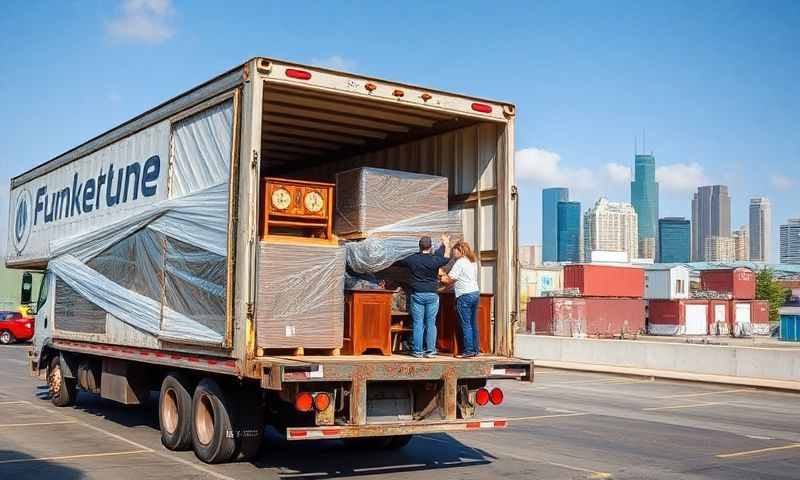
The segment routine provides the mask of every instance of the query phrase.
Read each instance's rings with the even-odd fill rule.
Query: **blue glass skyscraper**
[[[566,188],[548,188],[542,190],[542,262],[554,262],[558,261],[557,233],[558,232],[557,215],[557,208],[558,202],[569,200],[569,190]]]
[[[635,159],[634,179],[631,183],[631,202],[637,214],[638,220],[638,233],[640,245],[640,256],[644,258],[652,258],[656,252],[647,250],[648,244],[655,251],[655,240],[657,235],[657,226],[659,219],[659,189],[655,177],[655,159],[653,155],[642,155],[636,154]]]
[[[562,262],[580,262],[581,246],[581,207],[580,202],[568,201],[566,202],[558,202],[557,207],[557,261]]]
[[[686,263],[690,261],[691,255],[691,234],[690,221],[681,217],[669,217],[658,220],[658,261],[661,263]]]

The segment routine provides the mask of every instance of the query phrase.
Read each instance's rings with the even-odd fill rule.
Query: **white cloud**
[[[656,170],[656,179],[662,187],[666,190],[685,192],[693,191],[699,186],[707,182],[702,166],[697,163],[685,164],[680,163],[660,166]]]
[[[770,182],[774,188],[783,191],[787,191],[794,187],[796,183],[794,179],[781,175],[774,175],[770,178]]]
[[[175,32],[169,20],[175,13],[171,0],[124,0],[121,15],[106,23],[106,31],[113,39],[128,41],[150,43],[154,44],[162,42],[172,37]]]
[[[612,163],[605,164],[605,171],[606,175],[611,182],[616,183],[626,184],[630,182],[632,176],[630,167],[616,163]]]
[[[556,153],[537,148],[527,148],[515,152],[515,166],[518,180],[525,181],[544,187],[565,187],[577,190],[589,190],[595,188],[595,176],[590,169],[581,167],[577,168],[566,167],[562,166],[560,156]]]
[[[310,64],[330,69],[346,71],[351,70],[356,66],[357,62],[339,55],[334,55],[324,58],[312,58]]]

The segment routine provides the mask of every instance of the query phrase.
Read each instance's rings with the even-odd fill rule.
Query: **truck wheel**
[[[167,449],[177,451],[190,449],[192,444],[192,387],[190,382],[182,375],[176,372],[171,372],[163,379],[159,399],[159,421],[162,443]]]
[[[14,343],[16,339],[12,333],[6,330],[4,330],[0,332],[0,344],[6,345]]]
[[[411,435],[398,435],[389,437],[388,444],[384,447],[389,450],[401,449],[408,445],[411,440],[413,436]]]
[[[194,392],[192,406],[192,437],[194,450],[198,458],[207,463],[219,463],[227,461],[232,457],[236,449],[236,440],[231,417],[232,410],[224,392],[213,379],[205,378],[199,383]]]
[[[47,373],[47,380],[49,393],[51,401],[55,406],[62,407],[68,406],[73,404],[77,394],[76,383],[75,379],[68,379],[64,377],[61,367],[60,360],[60,356],[56,355],[51,359]]]
[[[235,423],[237,431],[237,455],[241,460],[249,461],[257,458],[260,452],[263,441],[265,424],[265,411],[263,401],[259,391],[249,390],[245,389],[238,395],[236,416]]]

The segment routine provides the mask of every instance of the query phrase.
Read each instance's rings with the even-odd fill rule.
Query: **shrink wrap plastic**
[[[228,185],[232,132],[233,105],[230,100],[176,123],[173,132],[174,155],[171,176],[174,180],[171,198],[149,205],[139,212],[97,229],[51,242],[49,268],[63,285],[56,297],[56,311],[70,305],[93,305],[104,312],[141,331],[166,341],[200,343],[218,345],[223,342],[226,325],[226,270],[228,211]],[[75,325],[73,331],[104,333],[105,314],[102,319],[94,319],[95,325]],[[56,327],[68,329],[69,322],[60,323],[56,318]]]
[[[361,274],[378,272],[386,269],[396,262],[419,251],[418,241],[421,236],[430,236],[434,242],[434,248],[438,248],[438,237],[444,233],[457,238],[462,236],[462,219],[459,211],[448,211],[448,180],[444,177],[373,168],[361,168],[339,173],[336,179],[336,209],[335,228],[338,236],[356,232],[367,237],[362,240],[345,243],[347,266],[353,271]]]
[[[259,254],[258,290],[256,307],[257,345],[263,348],[338,348],[342,347],[344,304],[345,270],[344,250],[339,247],[261,243]]]

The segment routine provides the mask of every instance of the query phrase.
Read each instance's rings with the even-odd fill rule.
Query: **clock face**
[[[322,210],[324,206],[324,200],[321,194],[315,191],[311,191],[306,194],[304,198],[304,204],[306,208],[309,212],[316,213]]]
[[[280,188],[273,191],[271,198],[273,207],[279,210],[285,210],[290,206],[291,202],[291,196],[288,191],[282,188]]]

